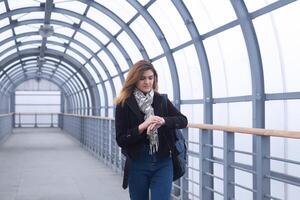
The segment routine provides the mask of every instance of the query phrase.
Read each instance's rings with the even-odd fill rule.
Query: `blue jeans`
[[[129,191],[131,200],[149,200],[149,188],[151,192],[151,200],[170,200],[170,196],[172,185],[173,173],[173,169],[171,157],[168,157],[161,160],[157,160],[156,154],[152,155],[149,155],[149,148],[147,145],[144,152],[144,157],[140,160],[131,160],[129,171],[128,183],[129,187]]]

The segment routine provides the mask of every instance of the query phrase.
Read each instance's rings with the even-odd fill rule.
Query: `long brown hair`
[[[150,70],[152,71],[154,75],[153,90],[156,91],[157,91],[158,87],[157,82],[158,82],[158,78],[157,73],[153,65],[148,61],[144,60],[139,60],[141,61],[136,62],[129,71],[126,79],[122,89],[119,95],[115,100],[115,104],[120,104],[124,105],[125,100],[131,95],[133,91],[136,86],[137,82],[141,79],[142,76],[145,71]]]

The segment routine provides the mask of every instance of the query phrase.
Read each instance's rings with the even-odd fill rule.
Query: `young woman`
[[[187,126],[187,118],[177,110],[168,99],[166,106],[163,102],[163,97],[157,91],[158,76],[156,70],[150,62],[142,60],[133,65],[129,72],[122,89],[116,100],[115,127],[116,125],[116,139],[118,144],[127,158],[124,175],[124,178],[128,177],[129,192],[131,200],[149,200],[149,188],[152,200],[169,200],[171,191],[173,176],[173,172],[172,161],[170,151],[174,142],[174,133],[173,129],[184,128]]]

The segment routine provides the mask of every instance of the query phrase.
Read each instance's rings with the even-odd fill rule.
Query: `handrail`
[[[270,136],[288,138],[300,139],[300,131],[296,131],[276,130],[269,129],[255,128],[237,127],[233,126],[215,125],[209,124],[188,124],[187,128],[195,128],[207,130],[214,130],[230,132],[235,133],[249,134],[253,135]],[[79,117],[95,119],[114,120],[114,118],[110,117],[92,116],[75,114],[63,113],[21,113],[20,114],[25,115],[32,115],[36,114],[39,115],[60,114],[68,116],[72,116]],[[1,116],[6,116],[15,114],[19,114],[19,113],[9,113],[10,114],[6,114],[0,115]]]
[[[8,113],[4,114],[0,114],[0,117],[4,117],[13,115],[15,113]]]
[[[83,115],[74,114],[64,113],[60,113],[60,114],[68,116],[73,116],[87,118],[98,119],[111,120],[115,120],[115,118],[109,117],[94,116],[93,114],[93,116]]]
[[[195,128],[207,130],[216,130],[229,132],[236,133],[241,133],[254,135],[269,136],[282,137],[287,138],[291,138],[300,139],[300,131],[295,131],[275,130],[268,129],[254,128],[239,127],[229,126],[215,125],[207,124],[188,124],[188,128]]]

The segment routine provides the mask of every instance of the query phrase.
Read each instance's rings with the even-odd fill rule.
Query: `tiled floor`
[[[129,199],[128,190],[124,191],[121,187],[121,176],[117,174],[108,167],[91,155],[68,135],[64,134],[58,129],[38,128],[40,129],[23,128],[21,129],[15,129],[14,132],[4,143],[0,144],[0,200],[103,200],[125,200]]]

